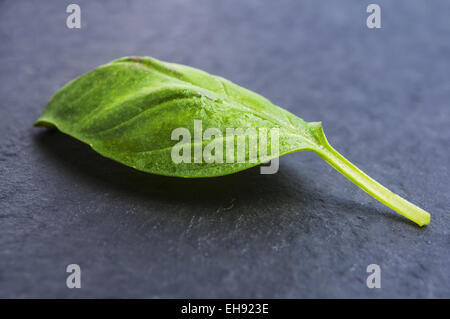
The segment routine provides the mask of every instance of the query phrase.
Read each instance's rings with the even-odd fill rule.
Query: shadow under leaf
[[[302,215],[316,214],[310,209],[316,207],[315,202],[324,202],[325,206],[329,204],[329,208],[352,212],[359,203],[353,203],[318,192],[306,182],[312,177],[303,177],[297,170],[293,172],[293,167],[283,166],[277,174],[269,175],[262,175],[258,166],[238,173],[219,177],[190,179],[155,175],[141,172],[101,156],[85,144],[54,129],[45,130],[33,135],[34,139],[45,154],[48,160],[72,174],[80,175],[90,182],[96,183],[108,190],[113,190],[127,193],[144,200],[149,199],[165,202],[216,207],[220,205],[214,212],[230,210],[234,204],[236,197],[248,203],[254,202],[259,207],[264,207],[268,209],[278,209],[290,203],[297,210],[301,210]],[[407,220],[391,212],[387,209],[382,211],[373,207],[363,207],[359,205],[367,216],[383,214],[382,218],[388,218],[396,222],[408,222]]]

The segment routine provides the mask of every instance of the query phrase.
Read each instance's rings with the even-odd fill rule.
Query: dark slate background
[[[375,1],[382,6],[382,30],[369,29],[365,26],[367,1],[282,1],[154,0],[150,1],[78,1],[82,11],[82,29],[66,28],[66,1],[0,1],[0,297],[323,297],[450,297],[449,161],[450,157],[450,1]],[[283,157],[278,175],[260,175],[258,167],[232,176],[199,180],[186,180],[148,175],[122,166],[100,156],[82,144],[62,134],[32,127],[50,96],[67,81],[113,59],[128,55],[148,55],[169,61],[191,65],[225,77],[255,91],[309,121],[321,120],[331,144],[375,179],[432,213],[431,225],[421,229],[368,196],[311,152],[301,152]],[[66,265],[77,262],[82,268],[82,289],[66,289]],[[381,290],[366,288],[366,266],[372,263],[382,266]]]

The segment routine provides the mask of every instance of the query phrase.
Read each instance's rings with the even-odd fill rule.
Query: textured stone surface
[[[449,151],[450,147],[450,1],[377,1],[382,7],[382,30],[369,30],[365,25],[365,1],[180,1],[77,1],[82,7],[82,30],[68,30],[65,25],[67,1],[0,1],[0,297],[426,297],[450,297]],[[31,127],[52,94],[66,82],[101,64],[125,55],[149,55],[165,60],[192,65],[220,75],[260,93],[308,121],[321,120],[332,145],[371,176],[432,214],[431,225],[421,229],[369,197],[312,153],[303,152],[282,157],[280,173],[260,176],[258,168],[227,177],[198,180],[186,180],[141,174],[99,156],[84,145],[64,135]],[[72,262],[82,266],[82,289],[67,289],[65,267]],[[378,263],[382,270],[382,289],[368,289],[365,284],[367,264]]]

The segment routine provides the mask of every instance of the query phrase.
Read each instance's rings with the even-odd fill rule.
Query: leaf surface
[[[282,155],[301,150],[314,150],[320,146],[321,124],[316,122],[308,123],[285,110],[274,105],[267,99],[227,80],[188,66],[163,62],[152,58],[126,57],[102,66],[70,82],[56,93],[51,99],[36,125],[41,126],[55,126],[61,131],[89,145],[100,154],[141,171],[157,174],[182,177],[208,177],[225,175],[246,169]],[[226,145],[226,128],[254,128],[279,129],[280,145],[279,154],[273,157],[270,142],[267,146],[267,157],[260,158],[256,163],[248,163],[249,153],[248,144],[245,153],[246,163],[193,163],[183,163],[175,164],[171,159],[171,149],[178,141],[170,139],[173,129],[183,127],[193,132],[194,120],[201,120],[203,128],[218,128],[222,133],[223,145]],[[258,140],[259,136],[253,136]]]

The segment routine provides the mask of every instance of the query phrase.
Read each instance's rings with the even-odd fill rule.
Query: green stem
[[[364,173],[340,154],[328,144],[326,145],[318,151],[316,153],[338,171],[373,197],[402,215],[416,223],[420,226],[427,225],[430,220],[430,214],[422,209],[399,196],[392,192]]]

